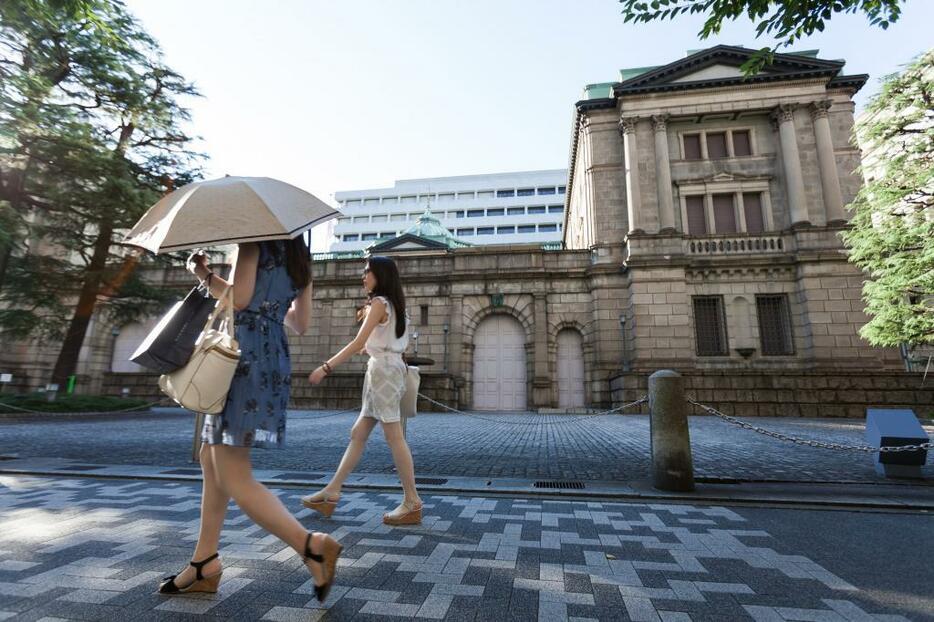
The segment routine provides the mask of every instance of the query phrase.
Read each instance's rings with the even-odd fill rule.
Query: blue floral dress
[[[291,379],[291,366],[288,343],[283,324],[284,318],[298,292],[294,286],[285,266],[285,248],[283,242],[265,242],[260,244],[260,250],[254,294],[248,307],[235,313],[235,334],[241,350],[241,357],[233,379],[224,410],[220,414],[206,415],[201,440],[207,444],[249,447],[280,448],[284,446],[286,411],[289,402]]]

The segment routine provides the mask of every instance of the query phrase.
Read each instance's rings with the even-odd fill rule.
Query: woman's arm
[[[284,319],[284,324],[300,335],[302,335],[307,331],[309,324],[312,305],[312,285],[310,282],[298,295],[293,301],[291,306]]]
[[[352,341],[335,355],[325,362],[331,368],[327,372],[323,365],[314,370],[309,377],[310,383],[315,384],[320,383],[328,373],[352,357],[363,349],[372,331],[386,318],[386,305],[376,297],[371,302],[366,318],[353,341]]]
[[[208,268],[206,255],[196,255],[189,259],[193,266],[191,270],[200,280],[206,281],[210,275],[209,287],[210,294],[216,298],[221,297],[229,286],[233,284],[234,309],[241,310],[248,306],[254,293],[259,253],[259,246],[255,243],[239,244],[231,274],[230,281],[223,279]]]

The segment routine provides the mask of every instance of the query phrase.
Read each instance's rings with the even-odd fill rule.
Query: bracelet
[[[325,371],[325,375],[329,375],[331,374],[333,370],[330,364],[326,361],[325,360],[321,366],[324,371]]]

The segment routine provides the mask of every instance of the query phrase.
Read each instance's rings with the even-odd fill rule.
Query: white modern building
[[[536,243],[561,243],[567,174],[567,169],[546,170],[405,180],[397,181],[393,187],[339,192],[334,195],[343,214],[334,227],[330,252],[363,250],[378,241],[398,236],[411,227],[430,205],[433,214],[454,236],[474,245]]]

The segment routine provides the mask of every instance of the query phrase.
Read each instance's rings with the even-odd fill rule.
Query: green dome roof
[[[429,205],[413,226],[402,233],[404,235],[408,234],[428,239],[445,244],[450,248],[473,246],[471,244],[457,238],[445,227],[441,223],[432,213]]]

